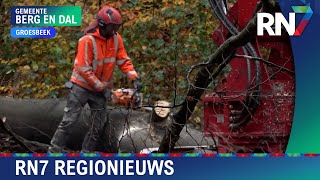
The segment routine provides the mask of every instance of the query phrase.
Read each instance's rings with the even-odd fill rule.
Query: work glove
[[[65,83],[65,88],[68,89],[72,89],[73,85],[74,84],[70,81],[69,81]]]
[[[111,101],[112,99],[112,91],[109,89],[107,88],[103,90],[103,94],[105,98],[107,101]]]
[[[98,87],[97,89],[96,87],[96,91],[104,93],[104,92],[107,88],[107,84],[105,82],[103,83],[99,86]]]
[[[136,92],[141,92],[142,86],[141,82],[139,80],[135,79],[133,81],[134,88],[138,91]]]

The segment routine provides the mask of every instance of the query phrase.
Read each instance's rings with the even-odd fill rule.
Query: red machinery
[[[265,62],[261,62],[257,63],[255,60],[242,58],[233,58],[229,64],[231,71],[219,86],[215,89],[214,93],[206,94],[203,99],[204,105],[204,131],[206,136],[215,137],[218,141],[218,149],[219,153],[225,152],[244,153],[258,152],[281,153],[285,151],[288,141],[293,117],[295,88],[294,73],[294,64],[289,35],[274,37],[265,36],[257,38],[255,42],[250,42],[258,57],[263,56],[267,61],[277,65],[271,65]],[[229,20],[238,30],[242,30],[253,16],[253,12],[257,4],[257,0],[238,0],[228,12],[227,16]],[[213,40],[219,45],[223,43],[231,34],[226,24],[221,24],[219,28],[213,33]],[[237,49],[237,54],[246,54],[246,49]]]

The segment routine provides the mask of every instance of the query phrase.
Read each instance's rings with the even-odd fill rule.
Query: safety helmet
[[[96,17],[99,23],[99,25],[108,24],[115,24],[120,25],[122,23],[122,19],[120,14],[117,10],[112,7],[108,6],[103,6],[99,12],[98,11],[97,17]]]

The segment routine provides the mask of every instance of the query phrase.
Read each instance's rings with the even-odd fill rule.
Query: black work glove
[[[103,90],[103,94],[107,101],[111,101],[112,93],[112,91],[111,90],[106,88],[106,89]]]
[[[133,81],[134,88],[138,91],[136,92],[141,92],[142,86],[141,82],[139,80],[135,79]]]

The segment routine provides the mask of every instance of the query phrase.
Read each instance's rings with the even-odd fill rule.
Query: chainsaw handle
[[[131,97],[131,102],[134,102],[134,107],[136,108],[141,106],[141,98],[139,94],[140,94],[141,88],[140,91],[136,88],[133,93]]]
[[[123,89],[118,89],[115,91],[113,91],[112,100],[113,104],[121,105],[125,107],[132,108],[136,108],[141,106],[142,98],[142,94],[140,93],[138,93],[138,89],[127,89],[121,88]]]
[[[131,82],[133,82],[134,88],[138,93],[140,93],[142,88],[142,83],[137,79],[135,79]]]

